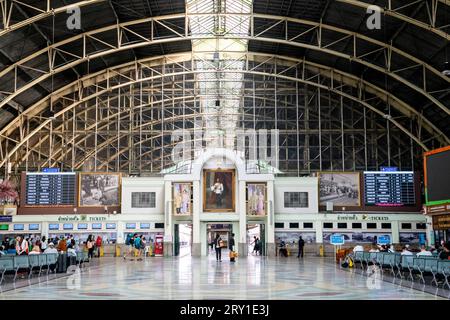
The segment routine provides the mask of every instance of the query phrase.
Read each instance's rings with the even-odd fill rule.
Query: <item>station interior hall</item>
[[[140,300],[201,300],[206,299],[271,300],[450,300],[450,0],[149,0],[0,0],[0,300]]]

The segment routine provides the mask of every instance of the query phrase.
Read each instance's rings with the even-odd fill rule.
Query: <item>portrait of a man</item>
[[[234,211],[234,170],[204,170],[204,194],[203,207],[204,211]]]

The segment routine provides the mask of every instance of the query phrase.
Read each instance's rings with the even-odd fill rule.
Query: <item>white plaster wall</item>
[[[132,178],[122,178],[122,185],[121,200],[122,214],[146,214],[150,215],[159,214],[164,214],[164,182],[163,178],[143,177],[136,177]],[[156,208],[131,208],[132,195],[131,197],[132,192],[156,192]]]
[[[318,204],[318,177],[283,177],[281,178],[276,178],[274,182],[274,193],[275,199],[274,203],[275,207],[275,214],[297,214],[314,213],[318,213],[319,209]],[[284,208],[284,192],[308,192],[308,208]]]

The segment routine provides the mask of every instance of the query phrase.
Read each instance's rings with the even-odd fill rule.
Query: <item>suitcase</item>
[[[67,270],[67,254],[59,254],[58,256],[57,263],[56,272],[59,273],[65,273]]]

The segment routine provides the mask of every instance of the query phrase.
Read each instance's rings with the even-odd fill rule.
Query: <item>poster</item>
[[[234,170],[222,170],[204,170],[204,177],[203,182],[204,186],[203,199],[203,210],[207,212],[234,211],[235,207],[234,196],[235,192],[234,188],[235,184],[235,174]]]
[[[176,215],[188,215],[192,213],[191,190],[191,183],[173,183],[173,213]]]
[[[247,215],[255,215],[262,216],[266,215],[266,184],[247,184]]]
[[[80,173],[79,180],[79,206],[120,206],[120,173]]]
[[[286,244],[289,244],[298,243],[299,237],[300,236],[302,236],[302,238],[305,242],[306,243],[315,243],[316,241],[316,236],[315,232],[275,232],[275,238],[277,245],[281,241],[285,241]]]
[[[332,202],[336,206],[360,206],[360,177],[359,173],[344,173],[319,173],[319,189],[320,205],[326,206],[326,202]]]
[[[420,245],[421,244],[425,244],[426,240],[426,232],[401,232],[400,231],[399,236],[400,243],[405,244],[416,244]]]

